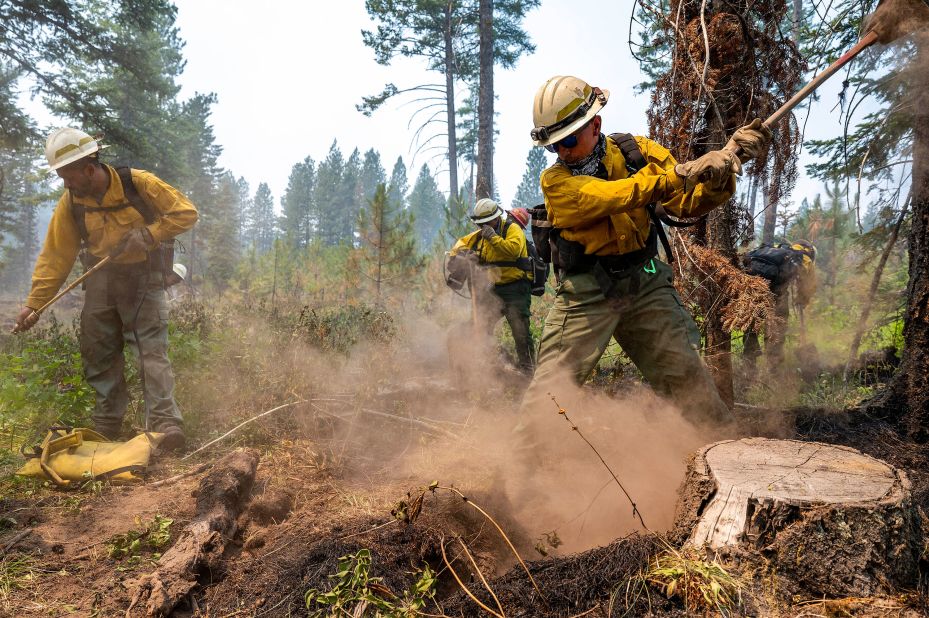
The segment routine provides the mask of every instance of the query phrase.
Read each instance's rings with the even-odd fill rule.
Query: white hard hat
[[[185,265],[176,262],[173,266],[173,271],[181,280],[185,280],[187,275],[187,269]]]
[[[586,82],[574,76],[556,76],[549,79],[536,93],[533,106],[533,117],[534,127],[531,132],[532,143],[537,146],[547,146],[558,142],[579,129],[596,116],[608,101],[610,91],[591,86]]]
[[[47,139],[45,150],[45,155],[49,165],[49,171],[53,171],[97,152],[104,147],[88,134],[78,129],[72,128],[61,128],[54,131]]]
[[[165,281],[166,285],[171,286],[175,285],[185,280],[187,275],[187,269],[185,265],[179,263],[175,263],[172,268],[172,272],[165,277]]]
[[[474,223],[479,225],[493,220],[503,215],[504,213],[501,207],[493,200],[489,198],[483,198],[478,200],[473,209],[470,218]]]

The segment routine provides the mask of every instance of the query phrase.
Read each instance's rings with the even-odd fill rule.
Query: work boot
[[[110,441],[118,441],[121,434],[121,427],[116,427],[101,425],[95,425],[92,429]]]
[[[180,426],[176,425],[168,425],[157,430],[165,435],[164,436],[159,446],[162,451],[176,451],[182,449],[186,443],[186,438]]]

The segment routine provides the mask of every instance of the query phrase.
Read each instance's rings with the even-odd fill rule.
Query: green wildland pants
[[[124,372],[124,345],[128,342],[138,353],[140,347],[144,378],[144,396],[148,429],[159,431],[170,425],[181,425],[182,418],[174,398],[174,376],[167,353],[168,333],[168,310],[161,272],[146,273],[127,268],[111,269],[104,268],[87,279],[84,304],[81,316],[81,350],[86,380],[96,392],[96,405],[92,416],[95,428],[110,437],[118,435],[129,401]]]
[[[535,363],[535,345],[530,330],[529,325],[531,298],[531,285],[528,280],[524,279],[505,284],[495,285],[493,289],[493,294],[481,308],[481,319],[485,324],[488,331],[492,331],[494,326],[502,315],[509,325],[514,340],[518,366],[524,373],[531,373]]]
[[[684,307],[673,285],[670,266],[653,258],[624,278],[616,279],[615,289],[608,299],[592,273],[566,275],[557,288],[555,303],[546,319],[541,339],[536,372],[527,393],[534,393],[533,402],[546,392],[546,382],[567,372],[581,385],[590,375],[613,337],[656,392],[673,400],[690,421],[710,420],[722,422],[731,420],[731,413],[720,397],[699,353],[700,335],[693,318]]]
[[[774,314],[775,319],[768,321],[765,325],[764,342],[768,370],[773,372],[783,368],[784,350],[789,312],[789,284],[776,285],[772,284],[771,289],[776,298]],[[758,356],[762,354],[758,333],[754,331],[746,331],[743,340],[743,356],[749,369],[754,371]]]

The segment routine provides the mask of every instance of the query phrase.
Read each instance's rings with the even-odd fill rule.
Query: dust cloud
[[[571,379],[556,380],[548,387],[570,419],[570,424],[549,395],[538,393],[521,411],[521,403],[529,379],[504,364],[490,336],[477,332],[464,315],[445,326],[424,315],[407,314],[400,329],[409,334],[386,354],[367,346],[356,349],[345,367],[357,392],[368,391],[381,409],[412,420],[386,423],[372,417],[354,426],[349,439],[361,457],[353,459],[356,472],[366,475],[386,473],[391,480],[408,481],[411,488],[437,480],[444,485],[454,485],[489,508],[495,516],[518,522],[529,536],[540,541],[549,553],[564,554],[603,544],[642,528],[628,501],[598,456],[602,456],[634,500],[649,529],[658,532],[670,529],[687,456],[705,443],[729,437],[691,425],[677,409],[642,386],[618,398],[574,385]],[[422,431],[411,422],[421,421],[440,430]],[[595,446],[596,452],[581,439],[580,433]],[[381,360],[372,364],[371,354],[379,355]]]

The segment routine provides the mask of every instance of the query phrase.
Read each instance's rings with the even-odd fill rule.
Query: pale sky
[[[181,79],[184,97],[198,91],[218,94],[213,116],[216,138],[225,149],[219,163],[250,181],[253,192],[259,182],[268,183],[278,204],[293,164],[310,155],[318,162],[325,157],[335,137],[345,157],[357,146],[362,152],[373,146],[379,152],[388,175],[398,155],[407,163],[411,186],[424,161],[435,171],[440,162],[423,153],[414,159],[413,132],[407,125],[414,106],[397,97],[368,119],[354,108],[364,95],[377,94],[388,80],[400,87],[442,81],[442,74],[426,71],[422,61],[398,58],[390,68],[376,64],[372,51],[362,44],[361,30],[373,27],[361,0],[287,2],[274,0],[260,4],[235,0],[178,0],[178,26],[185,43],[186,69]],[[529,14],[524,24],[537,49],[510,70],[496,69],[495,80],[498,139],[495,144],[494,167],[503,206],[508,207],[523,174],[530,140],[532,98],[537,88],[553,74],[572,74],[611,91],[611,98],[603,113],[605,132],[646,133],[647,95],[633,96],[633,87],[643,78],[626,44],[632,0],[588,0],[582,5],[575,0],[543,0],[541,7]],[[807,127],[808,138],[840,134],[838,112],[828,113],[834,103],[836,88],[824,89],[816,120]],[[819,183],[800,179],[794,201],[821,190]],[[447,190],[447,176],[442,172],[436,177],[441,189]],[[458,173],[462,182],[470,171],[463,166]]]
[[[361,30],[373,27],[361,0],[269,0],[260,4],[243,0],[174,0],[178,8],[177,25],[185,42],[186,69],[180,79],[184,99],[198,92],[214,92],[218,97],[212,116],[216,139],[223,148],[220,164],[238,176],[245,176],[253,192],[261,181],[269,184],[278,208],[292,166],[309,155],[321,162],[335,138],[346,158],[356,146],[363,152],[375,147],[388,176],[398,155],[404,157],[411,187],[423,163],[429,163],[441,190],[448,191],[445,164],[434,152],[415,154],[409,118],[416,105],[399,96],[368,118],[354,109],[363,96],[379,93],[387,81],[401,88],[444,80],[441,74],[430,71],[417,59],[396,59],[391,67],[378,66],[371,50],[362,44]],[[540,8],[527,15],[524,25],[537,49],[510,70],[496,69],[495,82],[498,139],[495,144],[494,170],[503,207],[508,207],[522,178],[530,142],[532,98],[538,87],[554,74],[575,75],[612,92],[610,100],[602,112],[605,132],[647,133],[648,94],[633,96],[634,86],[644,79],[626,44],[633,0],[585,0],[582,11],[577,0],[543,0]],[[844,71],[820,88],[820,96],[805,127],[805,140],[838,136],[843,130],[836,102]],[[794,205],[823,191],[821,183],[807,178],[801,169],[810,160],[803,150],[800,160],[800,176],[791,200]],[[20,100],[42,124],[61,125],[42,110],[39,101]],[[462,184],[471,170],[461,165],[458,176]],[[432,143],[445,144],[444,136]]]

